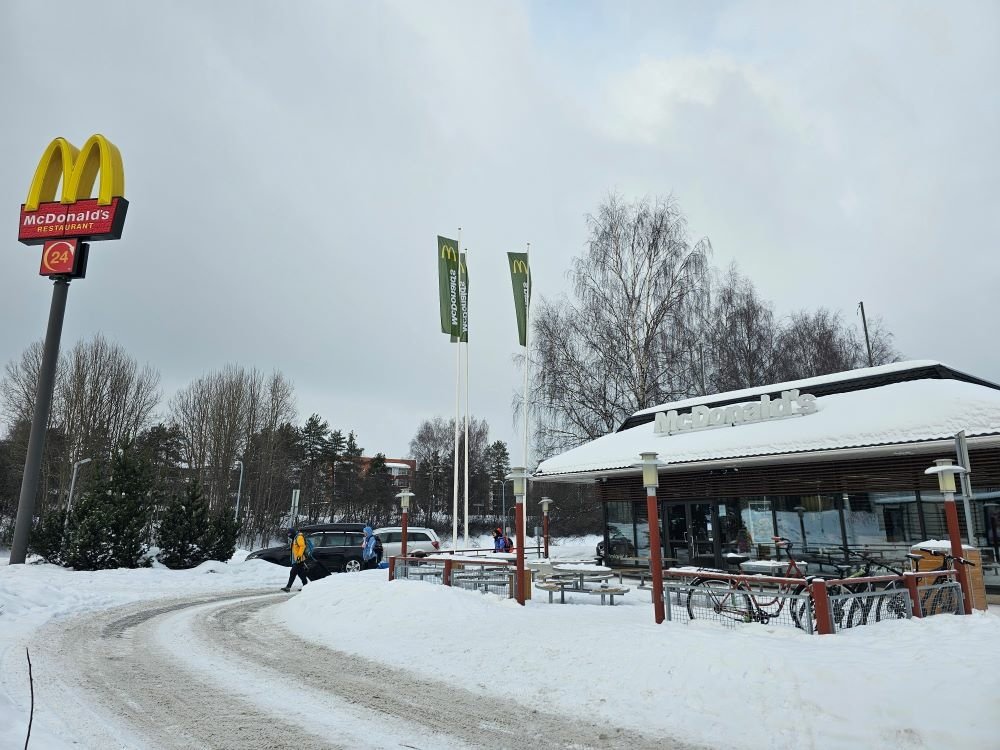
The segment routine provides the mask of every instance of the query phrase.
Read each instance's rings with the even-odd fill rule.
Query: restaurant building
[[[971,473],[971,498],[957,497],[963,539],[982,549],[985,560],[994,559],[1000,513],[1000,386],[932,361],[911,361],[679,401],[635,412],[617,431],[542,462],[534,474],[534,481],[594,483],[604,511],[606,548],[610,563],[648,565],[649,537],[646,496],[638,466],[641,452],[656,452],[661,463],[657,493],[664,552],[668,565],[692,564],[725,568],[729,556],[770,557],[773,553],[772,536],[788,537],[796,549],[843,555],[844,546],[880,552],[897,561],[912,544],[931,539],[947,539],[942,499],[936,478],[923,473],[938,458],[956,458],[956,434],[965,431]]]

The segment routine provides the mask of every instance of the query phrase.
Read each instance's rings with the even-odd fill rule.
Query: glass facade
[[[744,558],[765,558],[774,556],[774,535],[792,541],[794,553],[841,556],[843,547],[877,549],[904,554],[910,546],[927,540],[948,538],[944,515],[944,498],[940,493],[923,491],[764,496],[732,498],[660,501],[662,553],[667,566],[693,565],[722,567]],[[650,555],[649,528],[646,503],[637,501],[605,502],[607,559],[641,566]],[[974,541],[989,557],[990,547],[1000,546],[1000,490],[976,490],[970,504]],[[962,497],[956,498],[963,540],[968,542],[968,526]]]

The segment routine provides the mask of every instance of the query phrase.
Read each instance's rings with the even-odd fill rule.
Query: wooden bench
[[[614,596],[622,596],[631,590],[627,587],[614,587],[602,586],[591,589],[587,589],[585,593],[593,595],[600,595],[601,599],[601,605],[604,605],[606,596],[610,599],[610,605],[614,606]]]

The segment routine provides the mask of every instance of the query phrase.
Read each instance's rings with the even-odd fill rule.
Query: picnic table
[[[590,563],[571,563],[567,564],[553,564],[552,573],[544,582],[535,585],[549,594],[549,602],[553,603],[553,594],[558,591],[560,595],[560,603],[565,603],[565,596],[567,592],[583,593],[600,596],[602,606],[608,599],[613,607],[615,595],[621,596],[628,592],[628,588],[617,586],[608,586],[607,582],[614,574],[611,568]],[[595,586],[587,584],[600,584]]]

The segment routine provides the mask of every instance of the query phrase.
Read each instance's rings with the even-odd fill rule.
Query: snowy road
[[[32,643],[37,705],[85,747],[170,748],[381,748],[548,747],[655,748],[685,747],[573,716],[533,711],[515,703],[485,696],[311,643],[293,636],[276,621],[274,606],[288,597],[270,590],[135,604],[48,625]],[[516,677],[508,676],[512,692],[517,690]]]

